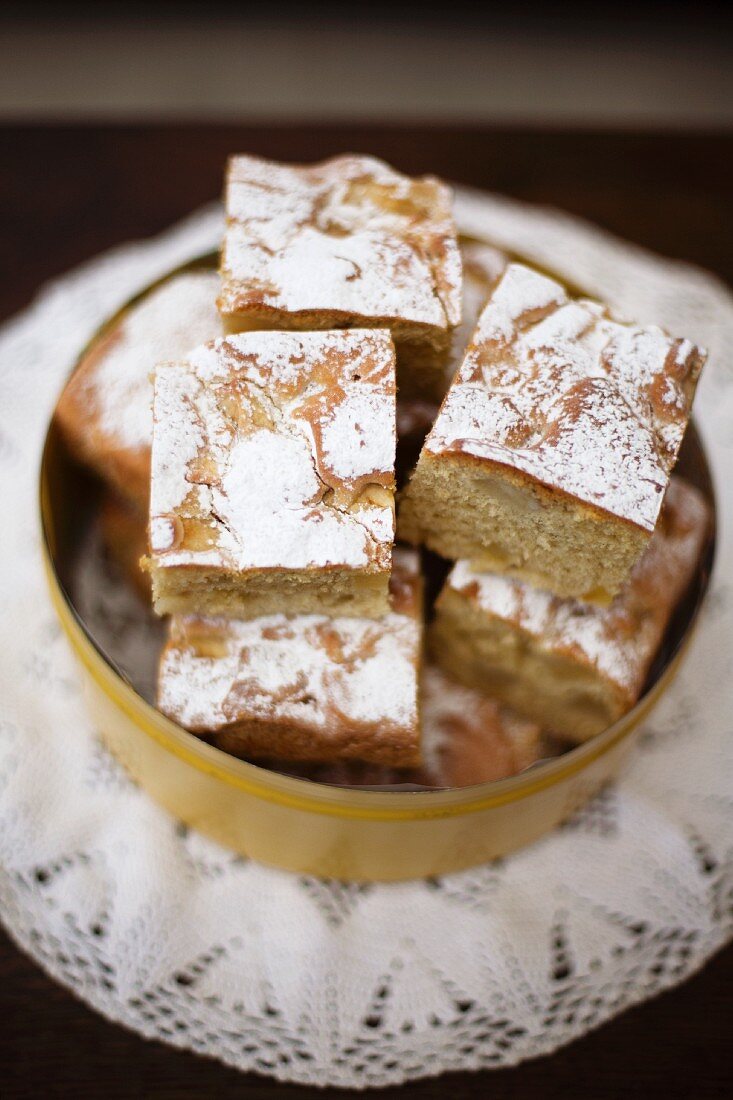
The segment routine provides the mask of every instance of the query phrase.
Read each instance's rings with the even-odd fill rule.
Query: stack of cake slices
[[[455,563],[438,598],[430,645],[439,665],[467,685],[479,686],[565,738],[581,741],[601,731],[628,710],[638,698],[672,612],[692,578],[709,524],[707,505],[696,489],[672,477],[705,353],[687,340],[670,338],[658,328],[618,322],[598,301],[572,298],[560,283],[522,264],[509,264],[491,293],[419,457],[403,497],[399,528],[404,539],[422,543]]]
[[[671,478],[704,356],[690,342],[613,319],[598,302],[570,298],[562,285],[483,244],[457,241],[449,189],[435,178],[409,179],[374,158],[350,155],[302,168],[237,155],[229,161],[220,276],[197,270],[170,279],[123,315],[84,359],[59,404],[58,419],[71,448],[111,486],[101,516],[110,552],[169,626],[159,670],[158,705],[165,714],[226,751],[294,774],[352,784],[466,785],[514,774],[547,753],[551,738],[584,740],[614,721],[637,699],[674,608],[692,577],[708,524],[707,506],[695,489]],[[452,563],[426,632],[421,545]],[[145,512],[149,546],[138,568]],[[402,487],[395,545],[395,492]]]

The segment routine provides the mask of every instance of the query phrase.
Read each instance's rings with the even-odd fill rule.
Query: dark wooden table
[[[699,262],[733,283],[733,134],[564,131],[462,127],[242,126],[0,127],[0,238],[3,252],[0,317],[26,305],[40,283],[117,242],[154,233],[220,191],[224,158],[233,149],[304,161],[351,149],[379,154],[408,172],[435,172],[470,184],[497,189],[522,198],[563,207],[663,253]],[[733,949],[726,950],[684,986],[630,1012],[553,1057],[490,1075],[454,1075],[387,1092],[412,1097],[566,1098],[665,1097],[705,1098],[733,1096],[731,1029],[733,1022]],[[48,979],[0,933],[0,1093],[1,1097],[156,1098],[319,1096],[323,1093],[241,1075],[205,1060],[144,1041],[102,1020]]]

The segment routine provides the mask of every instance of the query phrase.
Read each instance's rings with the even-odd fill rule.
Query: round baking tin
[[[662,649],[641,699],[627,715],[590,741],[507,779],[462,788],[427,790],[378,790],[330,785],[287,776],[241,760],[209,745],[171,721],[145,700],[101,651],[74,606],[64,580],[64,557],[82,508],[71,462],[52,422],[46,439],[40,473],[40,508],[46,571],[53,604],[80,666],[87,700],[98,730],[113,753],[153,798],[179,819],[242,855],[292,871],[355,881],[392,881],[457,871],[506,854],[533,841],[565,820],[618,772],[633,747],[644,718],[670,684],[692,635],[709,583],[715,548],[715,502],[711,475],[703,445],[694,424],[689,424],[677,471],[703,492],[711,507],[712,522],[697,574],[672,620]],[[215,264],[215,256],[204,256],[166,275]],[[103,325],[88,346],[99,339],[124,310]],[[152,286],[127,304],[126,309],[151,290]]]

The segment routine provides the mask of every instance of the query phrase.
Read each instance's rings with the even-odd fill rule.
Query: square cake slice
[[[152,574],[154,603],[157,613],[190,613],[252,618],[275,611],[380,616],[388,611],[388,585],[394,529],[395,389],[395,351],[388,330],[356,330],[323,333],[255,332],[223,338],[191,351],[185,361],[158,365],[155,380],[148,570]]]
[[[617,322],[595,301],[570,298],[561,284],[520,264],[509,265],[481,315],[473,339],[423,449],[403,500],[400,517],[400,536],[424,543],[447,558],[467,559],[480,568],[511,575],[564,596],[607,602],[619,591],[652,535],[686,427],[704,352],[687,340],[670,338],[659,329]]]
[[[219,306],[227,332],[261,329],[311,330],[375,326],[390,328],[397,349],[400,390],[418,395],[439,395],[453,332],[461,317],[461,264],[448,187],[432,177],[410,179],[370,156],[346,155],[309,166],[281,164],[239,154],[229,159],[226,192],[227,225],[222,252]]]
[[[127,310],[91,348],[83,358],[60,398],[55,416],[71,451],[146,515],[148,508],[152,430],[152,374],[158,361],[184,356],[191,348],[222,335],[222,324],[216,308],[218,277],[213,271],[189,271],[166,281]]]
[[[440,666],[465,684],[481,689],[562,736],[581,742],[604,729],[629,709],[638,699],[675,607],[692,579],[708,530],[710,510],[699,492],[677,478],[671,481],[656,532],[622,592],[606,607],[558,597],[508,577],[474,571],[466,560],[455,565],[437,602],[431,637],[432,651]]]
[[[390,612],[380,620],[312,615],[288,617],[279,613],[247,621],[174,616],[159,667],[158,706],[163,712],[188,729],[212,740],[219,748],[245,758],[324,761],[330,762],[355,759],[381,765],[410,766],[420,762],[418,687],[422,629],[422,587],[417,553],[397,548],[390,586]]]

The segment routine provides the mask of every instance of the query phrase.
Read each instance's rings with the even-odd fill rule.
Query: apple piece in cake
[[[618,592],[650,539],[685,430],[705,353],[687,340],[670,338],[659,329],[617,322],[599,302],[570,298],[561,284],[520,264],[510,264],[494,290],[425,445],[402,501],[399,533],[410,542],[422,541],[448,559],[468,559],[479,568],[514,576],[561,595],[606,602]]]
[[[277,611],[380,616],[388,611],[388,587],[394,531],[395,359],[388,330],[356,330],[328,332],[250,332],[223,338],[193,350],[184,361],[159,365],[155,375],[154,414],[148,568],[152,574],[154,603],[157,613],[192,613],[251,618]]]
[[[237,154],[229,159],[225,197],[227,222],[221,259],[220,311],[227,332],[261,329],[315,330],[360,327],[390,328],[397,351],[400,392],[440,397],[453,330],[461,319],[461,261],[451,209],[451,190],[432,176],[412,180],[370,156],[346,155],[308,166],[283,164]]]
[[[246,621],[174,616],[160,665],[157,706],[167,715],[226,751],[245,758],[322,761],[359,760],[378,765],[411,766],[420,762],[418,687],[422,631],[422,589],[417,552],[397,548],[394,555],[389,612],[379,620],[309,614],[291,617],[275,614]]]
[[[571,599],[563,599],[506,576],[474,571],[466,560],[455,565],[436,604],[436,618],[431,628],[430,649],[441,667],[466,685],[481,689],[562,736],[581,742],[606,728],[627,711],[638,699],[672,614],[694,575],[709,525],[709,510],[700,492],[677,478],[672,478],[656,532],[622,592],[606,607]]]
[[[214,272],[193,271],[170,278],[127,310],[86,353],[61,396],[55,416],[72,453],[139,509],[147,513],[149,492],[152,427],[152,374],[158,361],[184,356],[191,348],[222,335],[222,323],[215,306],[219,280]]]

